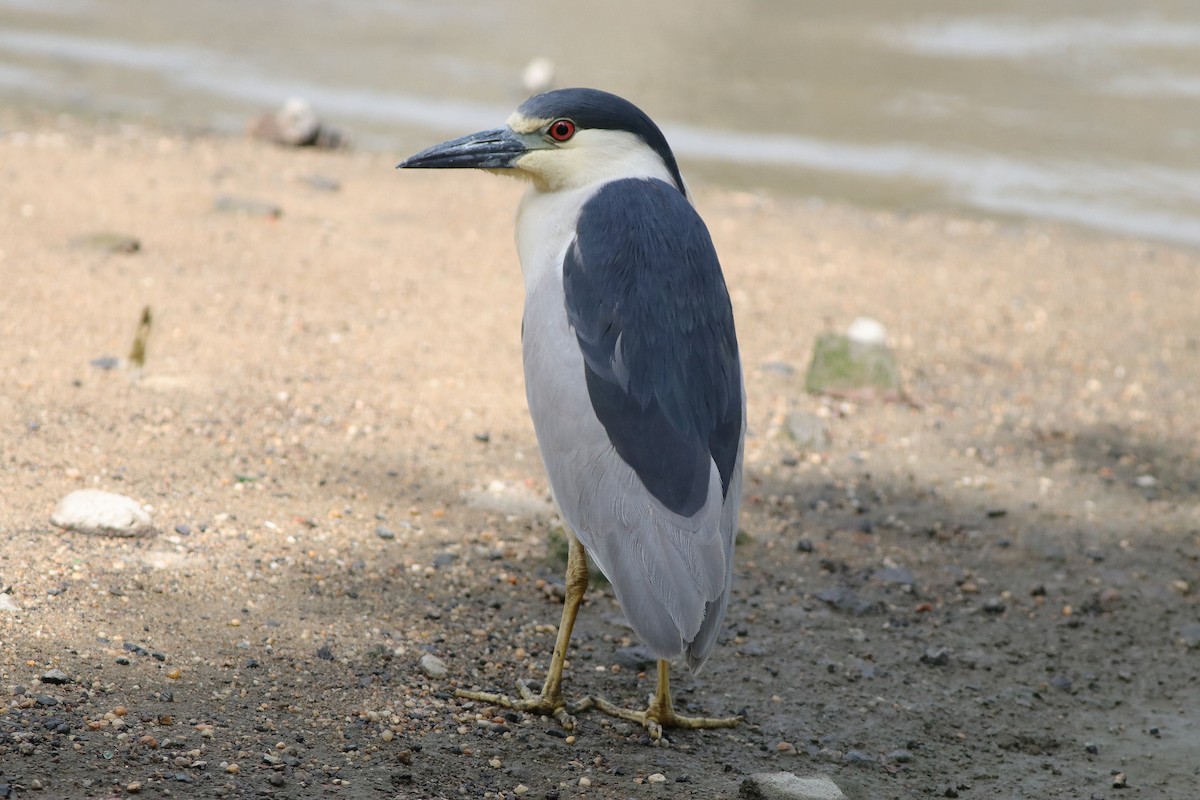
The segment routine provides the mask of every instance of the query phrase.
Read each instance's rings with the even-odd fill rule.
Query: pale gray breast
[[[646,490],[634,472],[616,453],[592,407],[584,375],[584,361],[568,321],[559,266],[573,226],[563,222],[583,204],[588,192],[527,197],[518,218],[518,241],[527,288],[523,329],[524,366],[529,407],[553,491],[563,515],[611,584],[636,633],[661,657],[679,656],[697,636],[706,615],[724,606],[731,569],[733,524],[737,502],[723,509],[720,475],[713,465],[706,505],[689,518],[670,512]],[[704,650],[695,661],[702,662],[712,642],[707,635]]]

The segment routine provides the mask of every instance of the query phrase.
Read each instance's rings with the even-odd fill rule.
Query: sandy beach
[[[557,523],[525,406],[519,345],[522,290],[511,225],[522,185],[483,174],[396,173],[397,154],[287,150],[248,140],[32,114],[0,124],[0,538],[0,726],[0,782],[16,797],[206,796],[347,797],[735,797],[748,774],[782,771],[831,777],[850,798],[1057,797],[1191,798],[1200,792],[1200,251],[1038,223],[875,211],[700,185],[693,189],[723,262],[737,320],[748,393],[746,488],[735,590],[721,644],[701,675],[675,670],[677,698],[693,712],[746,715],[739,729],[670,734],[670,747],[648,747],[640,728],[588,713],[570,738],[553,723],[453,698],[455,687],[511,690],[517,679],[541,680],[560,610],[552,589],[562,575],[546,544]],[[864,315],[885,325],[905,383],[905,401],[809,396],[803,382],[815,339]],[[654,684],[606,586],[593,586],[576,630],[566,690],[639,706]],[[48,524],[56,502],[81,487],[130,495],[152,513],[157,534],[131,539],[81,536]],[[143,369],[100,368],[94,359],[126,357],[144,306],[154,315]],[[115,252],[99,233],[136,238],[137,252]],[[801,442],[788,432],[797,422],[818,434]],[[67,683],[41,682],[51,668],[66,673]]]

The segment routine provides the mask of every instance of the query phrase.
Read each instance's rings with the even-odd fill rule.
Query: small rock
[[[95,250],[106,253],[131,254],[139,252],[141,248],[140,240],[135,237],[124,234],[109,232],[95,232],[78,236],[71,241],[73,246],[82,249]]]
[[[898,397],[901,393],[898,368],[891,350],[882,344],[853,341],[848,336],[826,333],[817,339],[805,382],[806,391],[813,394],[856,395]]]
[[[875,763],[876,759],[873,755],[857,750],[847,750],[842,759],[849,763],[856,763],[860,764]]]
[[[386,540],[394,540],[396,535],[394,531],[382,525],[378,525],[375,530],[375,534],[380,538]]]
[[[790,772],[752,774],[743,781],[738,795],[749,800],[845,800],[845,795],[833,781],[824,776],[798,777]]]
[[[276,219],[282,216],[284,210],[278,205],[273,203],[223,194],[217,197],[213,205],[214,210],[225,213],[234,213]]]
[[[335,657],[331,649],[328,645],[324,645],[318,649],[317,654],[318,658],[328,661],[332,661]]]
[[[760,367],[764,372],[776,374],[782,376],[790,376],[795,373],[795,369],[791,364],[780,361],[761,362]]]
[[[86,534],[127,537],[154,534],[152,518],[137,502],[127,496],[94,489],[84,489],[71,492],[59,502],[50,519],[51,524],[63,529]]]
[[[947,666],[950,662],[950,654],[947,648],[940,647],[931,647],[926,649],[920,658],[920,662],[926,664],[933,666]]]
[[[990,597],[985,600],[982,607],[985,613],[998,614],[1005,612],[1006,605],[1002,599],[998,597]]]
[[[41,682],[56,685],[62,685],[70,682],[69,676],[61,670],[55,668],[47,671],[40,677]]]
[[[1200,647],[1200,623],[1190,623],[1182,626],[1179,630],[1178,637],[1180,642],[1186,647],[1190,649],[1194,649]],[[0,599],[0,608],[2,608],[2,599]]]
[[[93,367],[107,371],[118,368],[122,362],[120,358],[114,356],[106,355],[89,360],[89,364]]]
[[[910,750],[904,748],[900,748],[889,752],[886,756],[886,760],[898,763],[908,763],[912,761],[913,755]]]
[[[10,595],[6,593],[0,593],[0,612],[15,612],[20,610],[20,607]]]
[[[664,774],[660,773],[653,773],[647,776],[647,782],[654,784],[661,783],[665,783],[667,779]]]
[[[622,668],[636,672],[648,670],[656,665],[658,657],[646,647],[642,645],[634,645],[634,646],[618,648],[614,654],[615,660]]]
[[[315,190],[325,192],[335,192],[341,190],[341,182],[335,179],[317,174],[310,174],[301,177],[301,181]]]
[[[901,567],[882,567],[871,574],[871,580],[887,585],[912,585],[916,582],[913,574],[908,569]]]
[[[420,658],[420,666],[425,675],[435,680],[445,678],[448,674],[448,668],[446,664],[443,660],[432,654],[426,653]]]
[[[802,450],[809,451],[820,450],[828,447],[832,439],[829,427],[825,420],[813,414],[798,411],[794,411],[788,414],[786,421],[787,432],[798,447]]]
[[[841,585],[824,589],[816,593],[817,599],[827,603],[840,611],[858,616],[879,613],[885,610],[885,605],[879,601],[870,601],[862,597],[853,589],[847,586]]]
[[[1122,772],[1118,772],[1113,777],[1112,784],[1113,788],[1125,788],[1128,786],[1126,774]]]
[[[846,337],[852,342],[865,345],[886,345],[886,328],[876,320],[865,317],[855,318],[847,330]]]
[[[293,147],[314,147],[324,149],[335,149],[346,144],[341,132],[323,124],[309,102],[301,98],[289,98],[281,109],[261,115],[250,124],[249,133],[253,137],[279,145]]]

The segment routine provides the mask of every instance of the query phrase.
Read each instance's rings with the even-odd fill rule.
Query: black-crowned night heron
[[[589,89],[564,89],[538,95],[524,102],[503,126],[436,145],[400,163],[401,168],[482,168],[530,179],[515,222],[526,291],[522,338],[528,403],[553,494],[570,529],[565,606],[548,674],[539,695],[521,685],[521,699],[481,692],[460,692],[461,696],[555,717],[570,729],[575,714],[592,707],[643,724],[657,740],[663,726],[692,728],[733,726],[739,718],[687,717],[674,712],[669,690],[669,660],[682,655],[693,672],[705,663],[717,638],[729,598],[741,484],[745,416],[742,377],[731,304],[709,232],[690,201],[674,157],[663,134],[645,113],[616,95]],[[657,690],[646,711],[623,710],[596,696],[568,705],[561,694],[562,668],[574,620],[588,584],[587,557],[604,573],[634,630],[659,659]]]

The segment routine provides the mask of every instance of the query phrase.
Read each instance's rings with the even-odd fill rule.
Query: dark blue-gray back
[[[731,305],[715,250],[703,221],[679,190],[660,180],[626,179],[606,184],[582,207],[577,234],[564,260],[565,308],[584,357],[586,379],[591,402],[618,455],[633,469],[648,491],[671,511],[689,517],[706,503],[711,461],[716,463],[725,496],[736,463],[742,428],[741,372]]]

